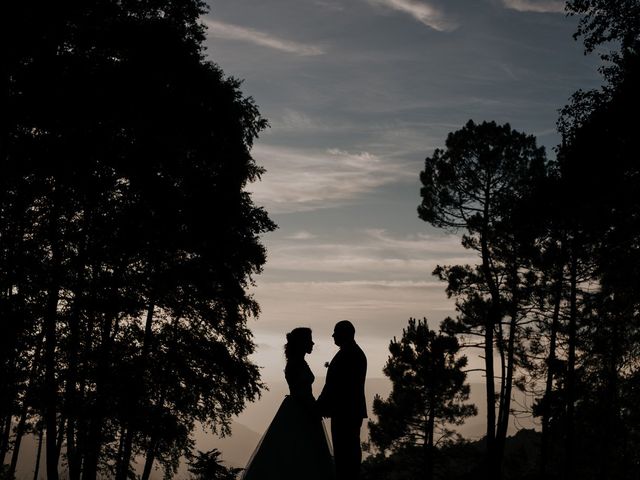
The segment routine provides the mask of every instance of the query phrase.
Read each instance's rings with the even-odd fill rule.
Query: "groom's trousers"
[[[335,418],[331,417],[331,431],[337,480],[358,480],[362,456],[360,437],[360,432],[363,420],[362,418]]]

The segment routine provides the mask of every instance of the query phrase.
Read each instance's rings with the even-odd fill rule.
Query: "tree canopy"
[[[376,398],[373,405],[373,411],[377,417],[377,421],[370,421],[369,425],[372,443],[380,450],[398,451],[407,446],[422,446],[426,459],[425,472],[429,470],[433,450],[436,445],[442,446],[455,439],[455,432],[452,428],[463,423],[466,418],[478,413],[474,405],[464,403],[469,397],[470,390],[464,370],[467,364],[467,357],[460,354],[460,346],[455,336],[436,332],[430,329],[426,320],[410,319],[407,327],[403,330],[401,339],[393,339],[389,346],[390,355],[383,371],[391,380],[393,387],[388,399]]]
[[[242,93],[239,80],[228,77],[203,55],[204,28],[199,19],[206,9],[202,1],[115,2],[96,0],[64,4],[11,2],[2,5],[3,32],[15,47],[2,56],[2,118],[0,141],[0,297],[2,369],[6,374],[1,397],[2,456],[11,449],[16,459],[22,437],[27,431],[46,432],[47,477],[54,480],[62,463],[72,479],[96,478],[100,473],[123,479],[130,476],[134,456],[145,456],[143,478],[148,478],[157,459],[167,472],[174,471],[180,457],[191,450],[193,427],[198,422],[225,433],[229,418],[260,393],[259,370],[247,359],[254,349],[246,318],[258,314],[259,307],[247,290],[267,258],[259,235],[276,228],[263,209],[255,205],[244,187],[263,173],[250,154],[253,141],[267,125],[253,100]]]

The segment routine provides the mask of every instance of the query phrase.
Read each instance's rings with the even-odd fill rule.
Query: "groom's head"
[[[334,328],[334,332],[332,336],[336,345],[340,347],[344,345],[348,344],[354,341],[355,329],[353,325],[350,321],[346,320],[342,320],[337,323]]]

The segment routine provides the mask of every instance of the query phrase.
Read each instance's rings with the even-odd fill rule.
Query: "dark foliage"
[[[486,454],[486,440],[461,442],[445,446],[437,451],[437,460],[433,478],[437,480],[472,480],[484,477],[484,465]],[[530,430],[522,430],[515,435],[506,439],[503,472],[503,478],[507,480],[529,480],[540,479],[537,468],[537,453],[539,449],[540,433]],[[363,480],[411,480],[419,478],[425,478],[425,472],[415,460],[421,453],[419,447],[407,447],[395,452],[390,456],[376,455],[367,458],[363,465]]]
[[[0,414],[3,430],[1,456],[10,450],[16,459],[22,436],[44,420],[47,477],[54,480],[62,463],[72,480],[94,478],[101,473],[120,480],[130,476],[134,456],[145,457],[143,478],[147,479],[156,460],[170,473],[192,446],[191,433],[196,422],[224,432],[230,417],[260,393],[259,371],[248,359],[254,348],[245,319],[258,313],[258,306],[246,290],[266,259],[259,235],[275,228],[263,210],[255,206],[243,187],[262,173],[249,154],[254,137],[267,125],[251,98],[243,97],[238,80],[227,78],[217,66],[203,59],[204,28],[197,19],[206,9],[202,1],[115,2],[96,0],[84,2],[4,2],[1,7],[2,33],[15,48],[2,51],[2,121],[0,127],[0,353],[3,373]]]
[[[430,330],[426,320],[410,319],[408,326],[404,329],[400,340],[393,339],[389,346],[390,356],[383,371],[393,384],[392,392],[387,400],[377,396],[372,407],[378,421],[369,421],[371,443],[384,454],[389,451],[396,453],[420,446],[420,455],[413,459],[426,474],[426,478],[431,478],[436,458],[436,448],[456,442],[459,438],[453,427],[463,424],[466,418],[478,414],[475,405],[463,403],[469,398],[470,389],[464,371],[467,361],[466,357],[459,354],[460,346],[455,336],[440,333]]]
[[[220,458],[221,454],[216,448],[207,452],[197,451],[196,455],[190,458],[189,463],[189,471],[193,480],[236,480],[242,469],[233,468],[227,467],[223,465]]]
[[[533,468],[522,472],[518,478],[635,478],[638,467],[637,404],[639,356],[640,266],[640,150],[635,119],[640,111],[638,88],[640,81],[640,4],[635,0],[606,2],[588,0],[567,2],[568,12],[582,15],[576,36],[584,39],[586,53],[605,46],[614,49],[602,55],[605,84],[601,89],[576,93],[562,111],[558,126],[564,140],[557,150],[557,160],[522,172],[520,177],[500,176],[513,186],[489,197],[478,180],[484,165],[476,161],[493,149],[495,136],[485,133],[485,141],[462,143],[462,150],[451,140],[463,135],[468,126],[449,136],[446,151],[436,150],[421,176],[423,201],[419,211],[421,218],[439,227],[468,230],[462,241],[464,247],[476,249],[480,255],[480,265],[439,267],[433,272],[448,283],[447,292],[457,297],[458,319],[445,322],[445,328],[464,337],[469,345],[484,346],[487,377],[493,378],[493,348],[499,353],[501,388],[496,396],[498,430],[492,439],[494,388],[487,381],[488,415],[487,451],[489,470],[483,470],[489,478],[508,477],[512,468],[506,455],[500,459],[499,425],[514,412],[504,407],[511,381],[517,387],[537,397],[531,412],[541,420],[542,430]],[[509,159],[509,171],[514,171],[521,160]],[[499,203],[505,191],[510,201]]]

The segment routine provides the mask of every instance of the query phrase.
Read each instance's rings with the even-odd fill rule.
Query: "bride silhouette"
[[[286,335],[285,355],[287,360],[285,371],[285,377],[289,387],[290,395],[286,396],[275,416],[249,461],[242,478],[244,480],[300,480],[335,480],[335,471],[326,433],[312,393],[312,385],[315,378],[304,357],[313,350],[312,332],[310,328],[298,327]]]

